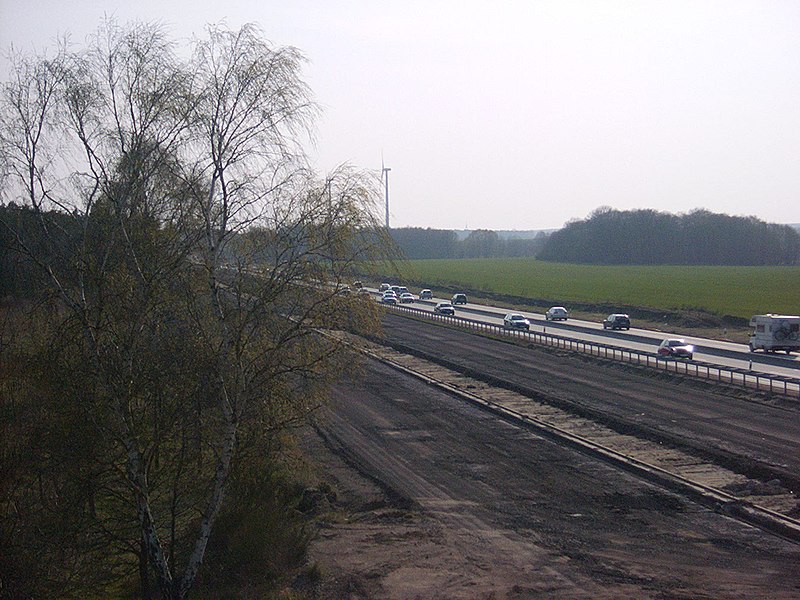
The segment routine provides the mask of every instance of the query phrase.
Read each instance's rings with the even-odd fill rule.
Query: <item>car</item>
[[[360,281],[356,281],[353,283],[353,287],[357,289],[359,289],[363,288],[363,283]]]
[[[390,289],[395,292],[398,297],[402,294],[404,293],[408,293],[409,291],[407,287],[398,285],[392,285]]]
[[[387,283],[381,283],[379,289],[380,292],[384,292],[390,289],[391,289],[391,284]]]
[[[396,293],[392,290],[386,290],[382,295],[384,298],[388,296],[395,297],[393,298],[397,299],[397,297]]]
[[[546,320],[564,320],[564,321],[568,320],[569,313],[566,308],[559,306],[555,306],[550,308],[546,311],[545,316]]]
[[[393,305],[397,305],[398,301],[397,302],[397,297],[394,295],[390,295],[384,294],[381,300],[382,304]]]
[[[446,302],[441,302],[436,304],[434,308],[434,312],[441,314],[451,315],[455,315],[455,309],[450,303]]]
[[[510,313],[505,315],[503,322],[504,327],[512,329],[520,329],[529,330],[530,326],[530,321],[521,314],[514,313]]]
[[[359,295],[366,296],[370,296],[370,290],[364,287],[360,287],[362,288],[358,288],[357,293]]]
[[[690,360],[693,358],[694,346],[687,343],[684,339],[671,338],[662,340],[658,348],[657,353],[662,356],[669,356],[679,358],[686,358]]]
[[[429,289],[422,289],[419,295],[420,300],[421,299],[432,299],[433,297],[432,291]]]
[[[630,330],[630,317],[626,314],[616,313],[610,315],[603,320],[603,329],[623,329]]]
[[[415,299],[414,300],[414,296],[410,293],[406,292],[407,293],[401,293],[399,297],[399,302],[402,303],[413,303]]]
[[[452,296],[451,303],[454,305],[464,304],[465,306],[467,303],[467,298],[466,294],[462,293],[457,293]]]

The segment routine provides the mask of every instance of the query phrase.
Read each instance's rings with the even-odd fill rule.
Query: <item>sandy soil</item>
[[[316,465],[319,481],[335,490],[335,500],[319,505],[318,531],[309,556],[322,574],[321,582],[306,591],[310,597],[328,599],[486,598],[800,598],[800,548],[638,480],[607,465],[557,446],[526,430],[500,420],[376,363],[369,363],[362,380],[338,385],[332,407],[304,437],[306,453]]]

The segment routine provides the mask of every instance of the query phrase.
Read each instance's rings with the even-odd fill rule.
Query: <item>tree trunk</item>
[[[148,570],[148,557],[147,544],[143,534],[140,543],[140,550],[138,554],[139,558],[139,572],[141,591],[141,596],[143,600],[152,600],[152,596],[151,591]]]
[[[201,530],[183,576],[177,586],[177,593],[172,597],[176,600],[183,600],[193,585],[200,567],[204,558],[206,548],[213,526],[222,504],[231,467],[231,463],[236,443],[237,427],[236,419],[232,419],[228,425],[223,447],[220,456],[216,471],[213,490],[201,526]]]

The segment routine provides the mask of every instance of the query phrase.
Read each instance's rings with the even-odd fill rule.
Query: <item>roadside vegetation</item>
[[[501,259],[421,260],[396,262],[402,281],[412,281],[423,287],[482,292],[525,299],[536,306],[563,305],[569,308],[579,305],[587,309],[599,306],[621,309],[640,307],[654,312],[687,310],[707,314],[712,317],[734,317],[744,321],[754,314],[773,313],[797,314],[800,308],[800,267],[664,266],[620,266],[582,265],[547,262],[526,258]]]
[[[0,87],[0,170],[4,205],[0,211],[0,263],[3,299],[0,328],[0,598],[184,598],[195,592],[207,597],[267,597],[303,568],[306,544],[303,495],[286,460],[293,447],[291,433],[326,403],[329,385],[355,368],[344,343],[318,335],[318,327],[349,328],[367,334],[379,327],[376,305],[340,292],[339,282],[352,281],[356,263],[386,258],[385,240],[374,217],[374,178],[346,167],[322,177],[310,171],[300,148],[317,112],[300,74],[303,58],[296,49],[271,46],[256,27],[212,27],[184,53],[158,25],[138,24],[122,27],[109,21],[81,49],[64,44],[45,56],[12,55],[10,80]]]

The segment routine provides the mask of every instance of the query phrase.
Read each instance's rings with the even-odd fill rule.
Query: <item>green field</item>
[[[432,287],[458,287],[541,300],[567,305],[571,303],[595,304],[612,304],[660,309],[694,309],[722,316],[726,315],[748,318],[754,314],[773,313],[800,314],[800,267],[640,266],[598,266],[550,263],[525,258],[521,259],[467,259],[402,261],[398,263],[403,279]]]

